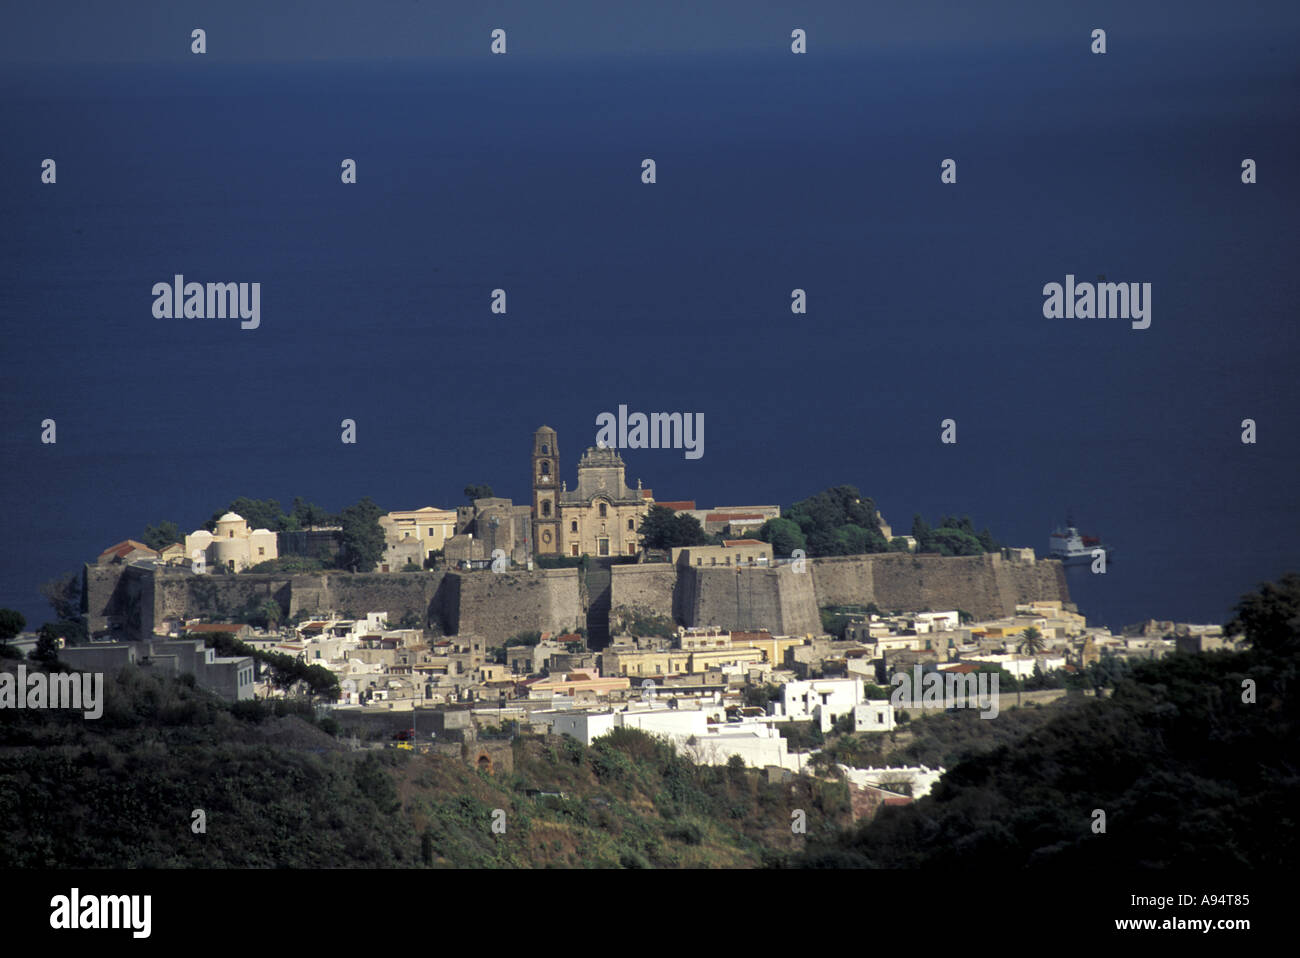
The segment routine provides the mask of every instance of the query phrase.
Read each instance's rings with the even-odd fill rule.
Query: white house
[[[873,732],[885,732],[893,730],[896,726],[894,710],[893,705],[887,700],[870,700],[853,706],[853,731],[858,733]]]
[[[839,717],[852,713],[855,707],[868,701],[865,696],[862,678],[838,678],[787,682],[783,688],[781,701],[773,704],[777,710],[772,713],[794,720],[816,720],[822,732],[828,731]]]
[[[919,634],[926,634],[934,632],[955,630],[960,627],[960,618],[957,610],[947,612],[925,612],[916,614],[914,618],[914,629]]]
[[[724,765],[734,756],[738,756],[750,767],[774,765],[793,770],[800,769],[800,757],[789,753],[786,741],[775,728],[763,722],[726,722],[718,709],[674,709],[652,706],[615,712],[564,711],[533,713],[533,722],[547,722],[554,734],[568,734],[586,745],[615,728],[635,728],[664,739],[680,754],[699,764]]]

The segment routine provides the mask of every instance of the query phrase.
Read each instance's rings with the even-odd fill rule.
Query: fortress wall
[[[1032,564],[1012,562],[1003,562],[1001,570],[1001,577],[1014,603],[1026,603],[1036,600],[1060,599],[1069,608],[1071,601],[1064,566],[1059,560],[1041,559]]]
[[[611,617],[617,616],[619,610],[637,611],[643,614],[674,618],[673,598],[677,577],[677,569],[668,563],[611,565]]]
[[[494,643],[524,631],[568,631],[583,621],[577,568],[525,572],[322,573],[292,576],[253,574],[196,576],[179,570],[152,571],[125,566],[85,566],[86,614],[91,630],[106,628],[111,620],[122,625],[130,638],[144,638],[167,616],[228,617],[271,598],[290,615],[300,612],[351,614],[385,610],[395,624],[407,611],[426,616],[446,634],[475,633]],[[867,556],[810,559],[803,574],[788,565],[766,568],[677,568],[666,565],[620,565],[611,567],[611,606],[673,617],[689,625],[715,625],[735,629],[771,628],[776,634],[820,633],[819,606],[875,603],[884,610],[961,609],[981,618],[1011,614],[1016,604],[1041,599],[1071,601],[1059,561],[1010,562],[997,555],[949,557],[892,553]]]
[[[144,575],[152,582],[153,596],[149,605],[154,621],[159,622],[170,616],[223,618],[239,614],[250,606],[272,599],[291,617],[301,611],[314,615],[329,612],[358,616],[371,611],[387,611],[394,624],[408,611],[415,611],[422,619],[427,614],[442,577],[438,572],[348,575],[344,573],[320,573],[290,576],[281,574],[194,575],[187,572],[166,570]]]
[[[580,605],[578,570],[574,568],[495,573],[488,571],[448,574],[455,594],[455,622],[451,623],[459,634],[482,635],[490,646],[524,631],[567,632],[582,623],[583,617]]]
[[[795,635],[821,634],[822,629],[813,578],[807,571],[797,573],[792,566],[779,566],[774,571],[777,577],[780,612],[780,631],[773,634]]]
[[[85,564],[83,574],[83,603],[86,610],[86,625],[91,633],[114,626],[124,629],[127,638],[142,638],[152,634],[154,619],[154,585],[151,571],[122,564]]]
[[[980,618],[994,617],[1011,613],[1014,608],[1005,604],[997,579],[997,566],[1001,564],[1001,556],[991,555],[965,557],[896,554],[873,557],[876,604],[886,610],[903,610],[907,611],[960,609]]]
[[[153,573],[154,599],[152,606],[155,623],[161,623],[166,617],[186,617],[205,616],[220,619],[239,614],[251,605],[259,605],[268,599],[276,600],[285,611],[290,605],[291,577],[280,574],[194,574],[189,572],[168,570]]]
[[[92,632],[106,628],[110,617],[125,616],[127,612],[126,591],[122,584],[123,575],[127,567],[122,565],[109,565],[85,564],[83,572],[83,601],[86,611],[88,628]]]
[[[523,631],[567,631],[580,622],[577,569],[508,573],[423,572],[354,574],[324,573],[291,576],[252,574],[198,576],[181,572],[144,573],[144,577],[156,583],[156,595],[147,605],[158,622],[167,615],[227,617],[268,599],[275,599],[290,616],[303,611],[313,615],[327,613],[354,616],[380,611],[387,612],[393,626],[407,613],[415,613],[423,623],[428,618],[446,633],[472,632],[490,639],[503,639]],[[95,575],[93,600],[103,610],[133,604],[120,585],[115,587],[113,577],[100,573]]]
[[[868,557],[836,557],[807,560],[808,575],[812,578],[817,606],[842,605],[863,605],[876,601],[874,578],[874,565]]]
[[[304,609],[312,614],[331,611],[341,616],[359,617],[369,612],[387,612],[392,628],[407,614],[417,615],[421,628],[430,614],[434,598],[445,573],[424,571],[414,572],[349,574],[339,573],[295,577],[292,584],[292,612]]]
[[[804,573],[795,573],[791,567],[764,568],[746,567],[740,568],[688,567],[681,570],[680,597],[683,617],[690,626],[714,626],[742,630],[770,628],[774,634],[815,634],[821,631],[811,577]]]
[[[1039,559],[1035,564],[1007,562],[999,554],[965,557],[889,553],[866,556],[817,558],[809,561],[818,606],[876,603],[881,609],[906,611],[960,609],[983,619],[1011,614],[1016,604],[1039,599],[1070,601],[1060,562]]]

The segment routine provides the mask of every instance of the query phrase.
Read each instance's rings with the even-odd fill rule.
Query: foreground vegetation
[[[128,669],[107,682],[104,717],[91,723],[74,713],[0,711],[0,866],[9,867],[758,867],[794,850],[805,840],[790,830],[792,808],[806,811],[809,833],[834,834],[850,820],[846,785],[804,777],[792,785],[769,784],[743,767],[697,767],[663,743],[635,730],[620,730],[588,748],[570,739],[526,735],[512,743],[514,771],[492,774],[470,768],[462,757],[387,749],[352,751],[333,736],[333,719],[316,724],[305,704],[244,702],[229,706],[186,683]],[[195,809],[205,812],[206,834],[192,833]],[[496,809],[504,811],[504,834],[491,830]]]

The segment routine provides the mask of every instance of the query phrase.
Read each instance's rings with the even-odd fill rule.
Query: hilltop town
[[[83,615],[89,642],[63,645],[58,659],[79,670],[111,671],[128,666],[185,676],[232,701],[310,694],[356,744],[443,751],[489,770],[510,757],[501,737],[530,733],[568,735],[587,745],[618,728],[634,728],[659,736],[699,765],[741,764],[779,776],[802,772],[828,736],[893,734],[914,715],[975,704],[890,695],[899,673],[999,677],[994,708],[1094,692],[1117,664],[1233,645],[1220,627],[1151,622],[1118,635],[1089,623],[1070,601],[1059,562],[1038,559],[1031,548],[1002,548],[976,555],[922,553],[916,536],[896,536],[870,500],[853,501],[889,552],[826,556],[776,553],[771,533],[783,510],[770,504],[699,508],[690,500],[657,502],[641,481],[628,485],[624,460],[614,448],[589,447],[578,460],[576,486],[563,481],[557,433],[544,426],[533,435],[530,505],[482,493],[458,509],[418,508],[374,516],[382,536],[371,569],[353,572],[323,567],[344,548],[342,526],[316,525],[285,532],[255,527],[233,510],[158,550],[131,538],[114,544],[83,569]],[[926,794],[943,770],[925,767],[861,768],[840,765],[852,785],[906,801]],[[659,548],[647,538],[653,522],[685,522],[696,543]]]

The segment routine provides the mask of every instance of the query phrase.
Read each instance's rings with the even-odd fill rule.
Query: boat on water
[[[1081,534],[1071,518],[1064,527],[1059,527],[1051,534],[1049,548],[1049,558],[1057,559],[1068,565],[1091,563],[1097,557],[1093,554],[1100,549],[1107,563],[1113,560],[1113,550],[1102,543],[1099,537]]]

